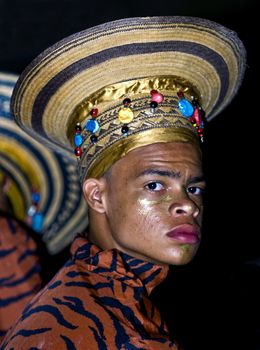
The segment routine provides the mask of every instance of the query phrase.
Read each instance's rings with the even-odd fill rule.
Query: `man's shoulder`
[[[108,316],[97,301],[97,296],[95,293],[95,285],[90,278],[93,274],[81,269],[72,259],[60,269],[56,275],[34,298],[24,311],[20,319],[8,334],[3,343],[3,349],[23,349],[33,347],[39,347],[44,338],[44,344],[50,348],[66,349],[69,344],[77,344],[83,338],[89,342],[88,346],[96,346],[96,335],[104,329],[104,322],[107,322]]]

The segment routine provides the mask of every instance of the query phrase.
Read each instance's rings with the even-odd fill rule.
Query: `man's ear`
[[[105,198],[104,200],[105,191],[107,184],[105,179],[104,178],[98,179],[92,178],[90,178],[85,180],[83,184],[83,193],[86,201],[89,207],[96,211],[100,213],[104,213],[106,212],[105,205]]]

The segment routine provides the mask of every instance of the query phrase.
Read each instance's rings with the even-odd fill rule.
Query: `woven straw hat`
[[[199,101],[200,108],[205,111],[207,120],[211,120],[228,105],[237,92],[244,74],[246,63],[246,51],[236,33],[214,22],[200,18],[168,16],[164,17],[129,18],[106,23],[75,34],[59,42],[42,53],[25,69],[16,85],[12,100],[12,109],[18,124],[31,135],[73,158],[75,126],[79,123],[76,133],[80,133],[84,140],[80,144],[83,154],[79,150],[82,180],[86,176],[100,176],[114,162],[130,150],[132,146],[126,145],[135,143],[134,135],[143,135],[142,142],[138,146],[160,141],[161,129],[188,126],[178,108],[178,92],[184,92],[188,99]],[[134,116],[127,119],[127,132],[122,131],[122,121],[118,120],[118,114],[125,98],[129,98],[131,102],[130,111]],[[151,114],[149,110],[150,90],[159,91],[164,97],[164,103]],[[84,129],[88,120],[93,119],[92,109],[98,109],[98,116],[94,116],[98,122],[98,131],[92,130],[94,137],[91,141],[88,132]],[[157,139],[152,139],[145,134],[151,129],[157,129]],[[123,150],[117,151],[124,143]],[[179,119],[172,122],[172,117]]]
[[[10,110],[10,99],[13,89],[18,77],[13,74],[0,72],[0,184],[5,176],[9,182],[7,193],[6,193],[14,212],[14,216],[25,222],[28,210],[32,204],[32,197],[33,191],[40,195],[39,210],[43,217],[43,225],[39,233],[45,242],[48,249],[51,254],[57,253],[67,246],[73,238],[75,233],[84,229],[87,224],[87,209],[85,201],[82,196],[76,167],[66,159],[59,156],[49,150],[20,129],[13,120]]]

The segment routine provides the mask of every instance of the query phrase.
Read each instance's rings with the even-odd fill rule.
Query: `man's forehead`
[[[131,151],[127,154],[128,158],[137,159],[143,159],[149,161],[164,161],[177,159],[181,158],[194,159],[201,158],[201,152],[199,148],[190,143],[186,142],[160,142],[137,148]]]

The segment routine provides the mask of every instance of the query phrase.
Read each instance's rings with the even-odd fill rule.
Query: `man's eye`
[[[164,186],[159,182],[152,182],[148,184],[144,187],[151,191],[160,191],[164,189]]]
[[[202,195],[204,193],[204,189],[200,188],[201,187],[192,186],[190,187],[189,187],[187,191],[188,191],[188,193],[195,195]]]

